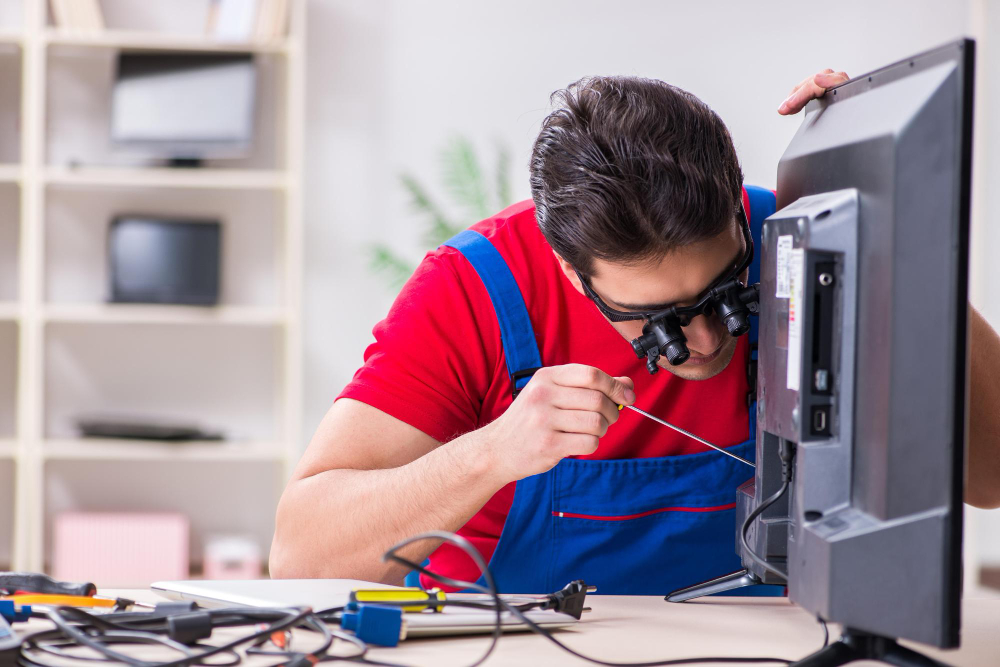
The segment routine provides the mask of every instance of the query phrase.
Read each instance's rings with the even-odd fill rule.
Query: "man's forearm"
[[[989,508],[1000,507],[1000,338],[980,314],[970,306],[969,312],[970,340],[970,375],[968,457],[965,500],[972,505]]]
[[[476,431],[454,440],[405,465],[396,468],[369,470],[334,469],[293,481],[286,490],[278,507],[275,536],[270,559],[272,576],[284,578],[353,578],[399,584],[406,572],[397,565],[382,562],[382,554],[395,543],[420,532],[434,529],[455,531],[467,522],[506,481],[497,478],[481,445],[482,432]],[[400,554],[418,562],[422,561],[438,544],[428,541],[412,545]]]

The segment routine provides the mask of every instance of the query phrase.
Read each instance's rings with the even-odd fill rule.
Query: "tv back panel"
[[[963,494],[967,381],[967,289],[974,42],[963,39],[853,79],[806,106],[804,121],[778,164],[778,211],[765,222],[762,250],[757,472],[754,484],[745,491],[744,506],[758,504],[782,483],[777,451],[782,440],[796,443],[790,493],[756,520],[751,542],[755,552],[786,571],[790,599],[810,612],[857,632],[951,648],[959,644]],[[748,569],[760,575],[758,566],[744,556]]]

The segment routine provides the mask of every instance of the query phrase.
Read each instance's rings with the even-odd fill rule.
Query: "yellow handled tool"
[[[116,599],[87,596],[80,596],[49,594],[20,594],[6,597],[2,599],[12,600],[19,605],[41,605],[85,607],[103,607],[112,608],[120,602]]]
[[[350,601],[353,605],[368,603],[380,603],[398,606],[408,602],[413,602],[417,604],[401,606],[403,612],[419,612],[429,608],[439,612],[443,610],[443,605],[429,604],[433,601],[445,602],[446,594],[438,589],[426,590],[414,587],[407,588],[383,589],[356,589],[350,595]]]

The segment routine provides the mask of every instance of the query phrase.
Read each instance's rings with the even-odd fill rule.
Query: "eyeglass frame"
[[[737,267],[725,276],[714,283],[699,295],[694,305],[688,306],[671,305],[666,308],[647,311],[620,311],[608,306],[594,290],[586,277],[574,266],[574,271],[582,284],[585,294],[610,321],[616,322],[642,320],[651,321],[670,318],[676,320],[681,327],[686,327],[697,315],[710,315],[713,311],[712,302],[735,285],[742,288],[747,286],[738,278],[752,263],[754,255],[754,246],[748,218],[741,197],[739,211],[745,248],[744,253]]]

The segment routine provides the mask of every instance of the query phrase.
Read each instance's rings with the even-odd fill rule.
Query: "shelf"
[[[45,182],[51,186],[68,186],[118,188],[127,187],[210,189],[267,189],[280,190],[288,185],[288,177],[285,172],[274,170],[243,170],[204,168],[172,168],[158,167],[152,168],[134,167],[48,167],[45,171]]]
[[[0,305],[0,321],[17,320],[20,316],[20,307],[18,303],[2,302]]]
[[[290,50],[294,42],[287,40],[278,40],[263,42],[231,42],[215,40],[204,35],[190,34],[192,35],[161,33],[150,31],[136,31],[106,30],[92,33],[63,31],[55,29],[45,32],[44,40],[47,45],[117,49],[142,50],[168,50],[202,52],[249,52],[267,54],[283,54]]]
[[[4,30],[0,30],[0,46],[4,46],[8,45],[19,46],[23,45],[23,33],[15,30],[6,29]]]
[[[76,460],[153,461],[282,461],[284,454],[281,444],[276,442],[228,441],[191,441],[171,443],[143,440],[85,438],[46,440],[43,446],[43,457],[47,460],[71,461]]]
[[[299,451],[302,401],[301,267],[304,76],[307,0],[289,0],[288,36],[258,41],[236,41],[203,34],[205,2],[102,0],[110,29],[90,32],[53,26],[50,0],[0,0],[19,5],[0,28],[0,76],[9,95],[0,113],[0,201],[0,313],[0,441],[0,541],[0,566],[41,572],[54,553],[52,522],[60,513],[80,510],[181,512],[191,518],[190,551],[196,562],[206,536],[244,533],[258,542],[265,557],[272,537],[274,508]],[[255,129],[248,149],[229,158],[209,158],[198,168],[172,168],[153,146],[119,147],[108,139],[118,52],[250,54],[258,66]],[[155,214],[170,220],[216,218],[225,226],[218,307],[104,303],[108,295],[107,226],[118,214]],[[81,416],[119,414],[210,425],[233,439],[180,442],[82,437],[76,425]],[[220,496],[240,501],[220,504]]]
[[[14,164],[0,164],[0,183],[16,183],[20,181],[22,172],[20,165]]]
[[[173,305],[123,304],[56,304],[47,306],[42,310],[42,317],[46,322],[61,323],[126,323],[149,324],[216,324],[261,326],[282,325],[286,320],[286,312],[279,308],[227,306],[206,307]],[[0,309],[0,320],[3,313]]]

